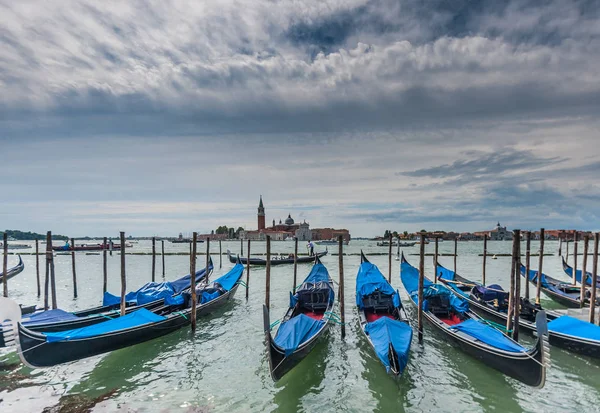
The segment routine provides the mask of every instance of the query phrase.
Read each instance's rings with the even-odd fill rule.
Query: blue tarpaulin
[[[560,333],[592,340],[600,341],[600,327],[584,321],[566,315],[564,315],[548,323],[548,331]]]
[[[393,296],[394,304],[396,307],[400,306],[400,299],[398,294],[386,280],[376,265],[369,262],[363,262],[359,268],[356,281],[356,303],[359,308],[363,309],[363,297],[367,296],[376,291],[379,291],[384,294]]]
[[[161,321],[167,318],[157,315],[143,308],[129,314],[104,322],[89,326],[71,330],[59,332],[44,333],[47,343],[61,341],[65,341],[81,339],[93,337],[112,332],[150,323]]]
[[[305,342],[315,335],[325,324],[323,321],[314,319],[303,314],[297,316],[292,318],[288,321],[281,324],[274,339],[274,343],[279,347],[285,351],[285,355],[288,356],[294,352],[299,346],[301,344]]]
[[[330,282],[330,277],[326,268],[323,264],[319,262],[312,267],[311,271],[304,281],[304,283],[311,283],[315,284],[318,282]]]
[[[31,316],[27,316],[30,320],[23,321],[23,325],[33,325],[42,323],[46,323],[62,321],[79,319],[80,318],[71,313],[60,309],[56,309],[52,310],[49,310],[33,314]]]
[[[388,355],[389,345],[391,343],[398,357],[400,366],[400,372],[402,372],[408,362],[409,353],[413,332],[411,327],[406,323],[386,317],[382,317],[377,320],[366,325],[365,331],[369,336],[374,346],[377,355],[388,371],[390,367]]]
[[[441,278],[445,280],[449,280],[453,281],[455,279],[455,275],[454,271],[448,269],[438,264],[437,267],[436,271],[437,271],[438,278]]]
[[[541,285],[542,287],[550,289],[554,291],[555,289],[552,285],[548,283],[546,279],[546,275],[542,273],[541,281]],[[532,270],[530,269],[528,274],[529,280],[533,282],[537,282],[537,278],[538,272],[537,270]],[[523,264],[520,267],[521,274],[524,275],[526,274],[526,268]]]
[[[424,284],[423,295],[424,299],[440,295],[448,297],[451,306],[456,312],[461,313],[468,311],[469,307],[467,301],[455,295],[452,291],[442,284],[434,284],[426,278],[424,278]],[[401,279],[404,286],[414,302],[418,304],[418,285],[419,271],[407,262],[403,261],[401,264]]]
[[[164,298],[166,304],[175,305],[183,304],[184,300],[182,296],[172,297],[191,286],[191,277],[189,274],[179,279],[171,282],[161,282],[163,283],[151,282],[146,284],[136,291],[127,293],[125,297],[125,301],[137,305],[141,305]],[[106,306],[119,304],[121,300],[120,296],[105,292],[103,299],[103,305]],[[205,277],[206,268],[196,272],[196,283]],[[209,265],[209,271],[212,270],[212,260]]]
[[[525,348],[510,339],[497,329],[473,319],[469,319],[452,327],[452,328],[463,332],[491,346],[502,350],[521,353],[527,351]]]
[[[239,281],[243,274],[244,270],[244,266],[238,262],[228,273],[215,280],[215,282],[220,284],[223,289],[227,291],[231,290],[235,284]]]
[[[451,281],[455,281],[455,275],[454,271],[448,269],[438,264],[436,270],[438,275],[438,279],[441,279]],[[449,287],[454,292],[460,296],[467,297],[471,294],[469,292],[461,290],[455,283],[449,283]]]
[[[573,268],[569,266],[564,263],[564,267],[563,267],[566,274],[572,278],[573,272]],[[592,284],[592,273],[586,271],[586,285],[591,286]],[[576,269],[576,276],[575,276],[577,283],[578,281],[581,285],[582,277],[582,270],[578,269],[577,271]],[[600,280],[597,280],[597,286],[600,286]]]

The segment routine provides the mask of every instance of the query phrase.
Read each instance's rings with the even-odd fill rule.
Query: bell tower
[[[261,194],[258,209],[258,230],[264,230],[265,228],[265,211],[262,198]]]

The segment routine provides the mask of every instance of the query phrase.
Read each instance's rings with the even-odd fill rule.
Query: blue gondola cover
[[[132,303],[136,305],[141,305],[164,298],[166,304],[175,305],[180,305],[184,303],[184,298],[180,296],[172,297],[191,286],[191,277],[189,274],[179,279],[171,282],[161,282],[163,283],[151,282],[146,284],[136,291],[127,293],[125,297],[126,302]],[[105,292],[103,299],[103,306],[120,304],[121,297]],[[204,268],[196,273],[196,280],[197,282],[204,277],[206,269]],[[208,270],[212,270],[212,260]]]
[[[461,313],[468,311],[469,306],[467,301],[455,295],[452,291],[442,284],[435,284],[425,278],[424,283],[423,298],[424,296],[424,305],[427,298],[439,295],[447,296],[452,307],[456,312]],[[415,303],[418,303],[418,285],[419,271],[407,262],[401,262],[401,279],[405,288]]]
[[[382,317],[377,320],[366,325],[365,331],[369,336],[374,346],[377,355],[389,372],[390,366],[388,355],[389,344],[391,343],[398,356],[400,367],[400,372],[402,372],[408,362],[409,353],[413,332],[411,327],[406,323],[386,317]]]
[[[46,323],[62,321],[73,320],[79,319],[80,318],[71,313],[60,309],[54,309],[36,313],[28,317],[29,319],[24,319],[22,323],[24,325],[33,325],[42,323]]]
[[[556,319],[555,319],[548,323],[548,327],[549,331],[555,332],[587,339],[600,341],[600,327],[590,323],[565,315],[564,315]]]
[[[153,313],[143,308],[126,315],[104,322],[89,326],[71,330],[59,332],[44,333],[47,343],[62,341],[66,341],[89,338],[124,329],[139,326],[144,324],[157,322],[167,319],[164,317]]]
[[[592,273],[586,271],[586,285],[591,286],[592,284]],[[582,270],[578,269],[577,271],[576,269],[576,277],[575,277],[577,282],[582,283]],[[568,266],[564,268],[564,270],[567,275],[572,278],[573,272],[573,268],[569,266]],[[600,280],[597,281],[597,286],[600,286]]]
[[[438,264],[436,270],[438,277],[439,278],[452,281],[455,279],[455,275],[454,271],[448,269]]]
[[[292,318],[288,321],[281,324],[274,339],[274,343],[279,347],[285,351],[285,355],[288,356],[292,354],[299,346],[301,344],[313,337],[322,327],[324,323],[323,321],[314,319],[303,314],[297,316]]]
[[[498,330],[483,323],[472,319],[470,319],[452,327],[452,328],[463,332],[491,346],[502,350],[521,353],[528,351],[526,349],[510,339]]]
[[[239,280],[243,274],[244,270],[244,266],[242,264],[238,263],[226,274],[215,280],[215,282],[219,283],[224,290],[228,291],[232,289],[233,287]]]
[[[356,281],[356,303],[359,308],[363,309],[363,297],[367,296],[376,291],[393,296],[393,301],[395,306],[400,306],[400,297],[384,277],[376,265],[369,262],[363,262],[360,266]]]

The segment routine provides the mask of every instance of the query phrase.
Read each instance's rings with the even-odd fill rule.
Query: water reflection
[[[327,336],[321,338],[318,343],[304,360],[303,360],[281,379],[275,385],[277,391],[274,396],[274,402],[277,406],[274,411],[283,413],[303,411],[302,399],[310,397],[320,393],[323,389],[322,385],[328,361],[329,347],[331,344],[331,334],[327,332]]]

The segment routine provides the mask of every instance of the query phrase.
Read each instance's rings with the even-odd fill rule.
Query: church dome
[[[294,224],[294,220],[291,217],[291,213],[290,215],[289,213],[288,218],[286,218],[285,223],[287,225],[292,225]]]

